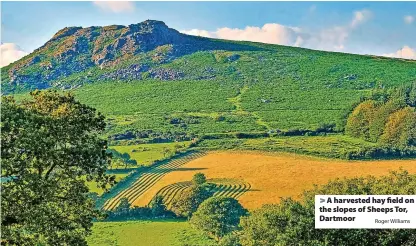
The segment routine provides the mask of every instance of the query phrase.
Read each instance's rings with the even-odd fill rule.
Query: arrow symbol
[[[324,203],[325,201],[325,199],[321,198],[320,199],[320,203]]]

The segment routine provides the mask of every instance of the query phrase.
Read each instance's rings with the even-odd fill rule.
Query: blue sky
[[[169,26],[186,33],[218,38],[246,40],[352,53],[397,56],[408,56],[407,58],[416,59],[416,2],[99,2],[1,2],[1,42],[21,52],[30,52],[42,45],[60,29],[67,26],[99,26],[115,24],[127,25],[150,19],[162,20]],[[1,50],[6,53],[6,47]]]

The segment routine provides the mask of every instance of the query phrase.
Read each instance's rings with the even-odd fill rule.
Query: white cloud
[[[192,29],[190,30],[184,30],[179,32],[181,32],[189,35],[198,36],[213,38],[215,38],[214,34],[211,33],[211,32],[204,30],[196,29]]]
[[[135,9],[134,3],[129,1],[94,1],[93,4],[102,9],[105,11],[117,13],[128,12],[133,12]]]
[[[416,17],[412,16],[408,15],[409,16],[404,16],[404,21],[406,24],[410,24],[414,22],[415,18]]]
[[[408,46],[404,46],[404,47],[400,49],[394,53],[384,54],[382,56],[392,57],[399,58],[411,59],[416,60],[416,50]]]
[[[232,40],[240,40],[267,43],[293,46],[297,46],[315,49],[334,51],[341,51],[345,49],[348,38],[351,32],[367,21],[372,17],[372,13],[367,10],[355,11],[350,22],[340,26],[335,26],[313,32],[296,27],[285,26],[277,23],[267,23],[261,27],[249,26],[245,27],[244,29],[224,27],[212,32],[205,30],[195,29],[180,31],[185,34],[200,36]]]
[[[365,22],[370,19],[371,19],[372,15],[373,15],[371,11],[367,10],[360,10],[362,11],[358,11],[354,12],[354,16],[351,22],[351,28],[354,28],[359,25]]]
[[[24,51],[17,45],[13,43],[1,43],[0,46],[0,57],[1,55],[0,62],[0,67],[3,67],[8,65],[13,62],[18,60],[24,56],[28,54],[28,53]]]
[[[298,28],[284,26],[276,23],[268,23],[260,27],[247,26],[243,29],[235,28],[230,28],[226,27],[220,28],[213,32],[198,29],[184,30],[180,32],[191,35],[232,40],[259,42],[275,44],[288,45],[300,44],[303,40],[301,30]]]
[[[290,27],[285,26],[275,23],[269,23],[261,27],[253,27],[249,26],[244,29],[239,29],[221,28],[216,31],[216,36],[219,38],[226,39],[243,40],[257,42],[269,43],[273,44],[292,45],[297,41],[298,35],[297,29]]]

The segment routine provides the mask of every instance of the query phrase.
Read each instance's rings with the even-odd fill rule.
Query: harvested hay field
[[[143,206],[147,205],[156,194],[163,188],[169,185],[177,183],[190,181],[195,173],[200,172],[204,173],[209,179],[215,178],[234,179],[241,180],[251,185],[251,189],[237,198],[243,206],[249,209],[254,209],[268,203],[278,203],[281,197],[292,197],[296,198],[301,194],[303,190],[312,188],[314,184],[324,184],[336,178],[373,175],[378,176],[387,174],[391,170],[397,170],[401,167],[411,173],[416,173],[416,160],[385,160],[363,161],[351,161],[324,159],[292,154],[278,153],[242,152],[228,151],[226,152],[211,152],[206,155],[188,162],[180,167],[165,175],[134,200],[133,205]]]
[[[241,196],[251,188],[250,184],[240,180],[230,179],[210,179],[206,181],[211,184],[215,185],[213,197],[229,197],[237,199]],[[163,201],[167,208],[170,208],[174,197],[181,193],[184,190],[192,185],[192,181],[186,181],[184,182],[180,182],[168,185],[159,190],[156,195],[159,195],[163,197]]]

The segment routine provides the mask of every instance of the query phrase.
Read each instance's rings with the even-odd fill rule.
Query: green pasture
[[[167,143],[149,144],[128,145],[122,146],[123,145],[115,146],[110,146],[111,149],[114,149],[121,153],[125,153],[129,154],[131,158],[137,161],[138,165],[148,166],[152,164],[157,160],[161,160],[166,158],[170,156],[177,150],[184,150],[189,147],[190,141],[186,141],[182,142]]]
[[[163,246],[167,245],[176,246],[202,246],[215,245],[213,241],[198,231],[192,228],[186,221],[176,220],[157,220],[153,221],[136,221],[114,222],[95,222],[93,226],[92,235],[87,239],[88,245],[95,246],[110,246],[114,245],[133,246],[141,245],[152,246]]]
[[[319,156],[331,158],[345,158],[346,153],[355,152],[368,148],[377,146],[377,144],[339,134],[334,134],[326,136],[302,136],[280,137],[249,139],[220,139],[204,140],[198,144],[197,149],[208,150],[228,149],[247,150],[251,150],[283,152],[288,152],[302,154]]]

